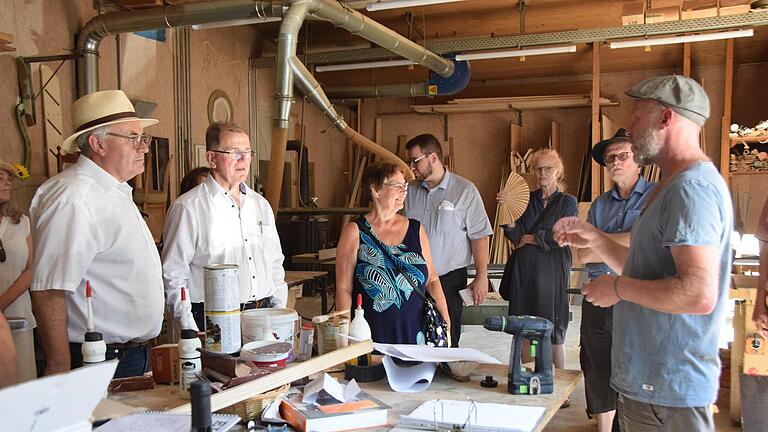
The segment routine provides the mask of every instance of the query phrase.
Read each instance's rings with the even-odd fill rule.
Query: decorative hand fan
[[[499,204],[499,225],[509,225],[516,221],[524,212],[527,207],[529,201],[530,191],[529,187],[525,179],[517,173],[511,173],[507,180],[502,192],[506,194],[506,198],[504,202]]]

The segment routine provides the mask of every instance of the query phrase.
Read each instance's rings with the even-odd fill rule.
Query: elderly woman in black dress
[[[503,225],[505,236],[514,244],[515,248],[505,269],[501,289],[502,293],[508,292],[510,315],[532,315],[546,318],[554,324],[552,339],[553,347],[553,361],[556,368],[565,368],[566,362],[564,343],[569,317],[569,312],[567,291],[572,263],[572,256],[569,247],[560,247],[553,238],[552,227],[559,218],[578,215],[577,199],[572,195],[565,193],[563,163],[557,152],[550,149],[542,149],[533,154],[531,164],[535,176],[537,188],[530,193],[529,203],[523,215],[511,225]],[[503,203],[505,196],[503,192],[497,195],[497,200]]]

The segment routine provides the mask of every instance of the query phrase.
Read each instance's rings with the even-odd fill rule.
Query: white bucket
[[[262,331],[267,322],[266,316],[269,316],[269,323],[275,337],[278,341],[291,343],[295,348],[295,337],[298,332],[298,315],[295,310],[283,308],[273,308],[269,309],[253,309],[241,312],[241,329],[243,344],[256,341],[261,341],[263,338]]]

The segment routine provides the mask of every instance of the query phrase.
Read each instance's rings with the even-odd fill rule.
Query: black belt
[[[139,342],[131,341],[124,343],[117,343],[107,344],[106,346],[108,350],[126,349],[135,348],[141,348],[146,347],[151,342],[147,340],[148,341]]]

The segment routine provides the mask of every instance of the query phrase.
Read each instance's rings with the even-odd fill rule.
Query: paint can
[[[204,293],[205,327],[206,336],[205,349],[213,352],[230,354],[238,352],[241,346],[240,304],[239,299],[239,270],[237,265],[231,264],[211,264],[204,267]]]

